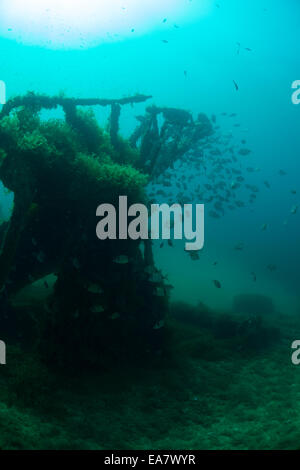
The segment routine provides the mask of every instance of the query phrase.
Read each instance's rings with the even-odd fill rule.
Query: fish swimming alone
[[[216,288],[221,289],[222,285],[221,285],[220,281],[216,280],[213,281],[213,282]]]

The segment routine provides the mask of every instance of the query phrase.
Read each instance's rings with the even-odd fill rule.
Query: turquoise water
[[[1,79],[6,82],[8,97],[32,91],[54,94],[64,91],[70,97],[117,97],[138,92],[153,95],[153,102],[160,106],[181,107],[194,113],[201,112],[217,115],[223,133],[232,130],[232,120],[220,116],[221,112],[238,113],[236,121],[242,128],[233,129],[235,140],[245,137],[253,153],[248,161],[250,166],[262,168],[256,179],[259,186],[267,178],[272,185],[272,190],[262,187],[258,200],[250,213],[247,207],[221,219],[222,237],[214,235],[216,228],[213,220],[206,220],[206,251],[213,251],[220,243],[228,253],[226,264],[237,264],[234,270],[238,278],[230,288],[231,293],[239,289],[240,270],[244,279],[241,288],[248,290],[252,288],[247,271],[256,270],[261,272],[262,289],[271,293],[280,288],[280,298],[298,308],[296,269],[299,264],[297,245],[298,218],[290,216],[289,211],[298,198],[290,194],[290,189],[297,188],[297,156],[299,148],[297,132],[298,108],[291,103],[291,85],[297,76],[297,2],[287,2],[283,8],[282,2],[244,2],[229,1],[225,4],[212,2],[209,12],[175,29],[171,9],[166,23],[136,38],[132,37],[84,50],[50,50],[37,46],[31,46],[1,38]],[[238,257],[230,251],[231,245],[241,240],[250,246]],[[188,289],[188,298],[192,293],[189,285],[194,287],[192,268],[186,265],[187,285],[179,289]],[[273,275],[265,271],[265,266],[271,263],[280,265],[280,269]],[[123,119],[124,132],[133,125],[132,116]],[[282,166],[288,172],[287,178],[280,177],[277,172]],[[267,233],[259,233],[263,222],[271,225]],[[237,94],[231,80],[238,82],[240,88]],[[142,25],[145,20],[141,14],[139,20]],[[161,43],[163,38],[169,40],[168,44]],[[208,270],[209,266],[203,266],[202,272]],[[237,42],[241,43],[239,56]],[[139,30],[139,23],[132,27]],[[252,48],[252,52],[246,51],[246,47]],[[282,225],[288,218],[288,226]]]
[[[266,394],[277,376],[270,373],[279,355],[290,386],[293,385],[290,345],[297,337],[297,324],[300,308],[299,285],[299,162],[300,146],[299,133],[300,107],[292,103],[292,81],[299,79],[299,61],[300,45],[298,39],[300,6],[296,0],[242,0],[226,0],[207,1],[203,7],[200,0],[183,0],[161,6],[155,5],[144,13],[133,14],[134,4],[124,4],[122,13],[116,10],[114,23],[96,25],[91,33],[82,23],[75,35],[69,31],[68,17],[58,26],[53,19],[38,30],[28,19],[13,22],[14,17],[0,19],[0,79],[6,83],[7,99],[31,92],[53,96],[63,93],[66,97],[83,98],[120,98],[138,93],[153,96],[148,102],[122,108],[119,134],[128,139],[137,124],[135,116],[144,115],[147,106],[184,109],[195,117],[202,112],[212,121],[214,132],[204,152],[204,165],[210,166],[212,160],[211,149],[220,149],[220,158],[234,155],[238,161],[228,163],[228,172],[213,170],[210,182],[206,172],[189,165],[171,171],[174,179],[179,181],[193,174],[193,184],[216,184],[221,178],[238,200],[244,201],[244,206],[228,209],[229,201],[224,201],[219,219],[209,215],[216,200],[209,201],[205,192],[200,195],[188,185],[184,194],[190,203],[205,203],[205,245],[196,262],[184,251],[184,241],[174,241],[173,247],[154,241],[153,250],[156,267],[161,270],[173,287],[170,303],[181,301],[195,307],[201,302],[216,315],[232,314],[234,298],[240,294],[261,295],[272,300],[274,306],[273,317],[266,322],[281,329],[283,339],[278,350],[259,352],[257,361],[271,360],[266,366],[271,383],[266,385]],[[174,439],[174,448],[184,446],[214,448],[246,448],[249,431],[246,424],[241,442],[224,439],[216,444],[213,439],[202,444],[192,439],[190,443]],[[130,445],[118,437],[104,447],[151,447],[169,445],[172,440],[164,440],[164,430],[160,429],[158,442],[152,437],[145,438],[135,435]],[[2,187],[0,191],[0,213],[2,221],[10,219],[14,197]],[[96,106],[94,112],[100,126],[105,128],[111,109]],[[273,443],[263,442],[266,448],[298,446],[295,441],[279,444],[281,429],[279,423]],[[267,427],[272,417],[260,416],[262,427],[257,429],[252,447],[259,447],[259,436]],[[101,445],[96,430],[90,443],[83,442],[85,438],[76,436],[76,447]],[[168,177],[162,173],[160,183],[154,178],[148,187],[148,192],[156,193]],[[62,109],[43,112],[42,119],[63,118]],[[244,180],[237,190],[230,185],[237,179],[231,168],[238,169]],[[256,186],[256,199],[250,203],[248,185]],[[216,433],[215,422],[203,424],[203,436],[210,425],[210,433]],[[273,405],[279,409],[286,395],[275,396]],[[174,203],[182,201],[173,187],[169,192]],[[239,311],[238,322],[248,320],[246,313]],[[252,151],[245,157],[239,153],[241,147]],[[231,366],[241,359],[228,355]],[[230,413],[224,405],[225,425]],[[255,312],[265,318],[258,303]],[[135,419],[135,424],[147,419],[142,415]],[[25,447],[34,445],[23,436]],[[126,9],[130,20],[120,18]],[[298,411],[289,419],[296,424]],[[236,423],[227,423],[230,434]],[[214,188],[214,198],[223,192]],[[72,437],[68,436],[68,446],[72,448]],[[216,376],[220,366],[216,359]],[[231,154],[225,149],[229,147],[234,148]],[[53,35],[52,26],[59,27]],[[164,202],[164,197],[158,197],[157,201]],[[215,280],[222,286],[218,290]],[[273,415],[280,420],[279,412]],[[138,400],[143,401],[143,391]]]

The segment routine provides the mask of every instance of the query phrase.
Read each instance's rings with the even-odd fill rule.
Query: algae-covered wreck
[[[14,193],[14,207],[10,222],[1,226],[0,284],[1,296],[1,327],[6,335],[23,334],[24,322],[28,321],[36,332],[37,344],[46,357],[63,364],[81,361],[97,364],[104,356],[118,359],[138,354],[148,354],[159,350],[163,332],[164,318],[167,312],[169,288],[154,264],[151,243],[131,240],[107,240],[99,242],[95,235],[96,209],[101,202],[116,204],[120,195],[126,195],[129,203],[141,202],[148,204],[145,189],[148,180],[183,156],[190,143],[212,132],[208,118],[194,124],[190,114],[173,109],[149,107],[145,117],[139,117],[139,125],[128,141],[119,135],[119,116],[123,105],[146,101],[150,97],[138,95],[120,100],[75,100],[61,96],[52,98],[30,93],[25,96],[15,98],[7,102],[0,115],[0,178],[4,185]],[[17,291],[50,274],[55,274],[56,280],[52,293],[37,312],[22,311],[22,321],[9,301]],[[82,106],[111,106],[111,113],[108,131],[101,129],[91,111],[84,111]],[[51,109],[60,106],[64,110],[65,119],[42,120],[39,113],[43,109]],[[164,125],[159,129],[157,119],[158,114],[164,115]],[[186,134],[184,145],[182,138]]]

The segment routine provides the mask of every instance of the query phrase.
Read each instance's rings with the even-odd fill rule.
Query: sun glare
[[[121,40],[131,36],[144,34],[152,30],[163,27],[167,28],[172,23],[179,22],[183,23],[199,16],[206,12],[210,4],[210,0],[199,0],[193,2],[190,0],[58,0],[1,0],[0,7],[0,36],[13,39],[26,44],[33,44],[56,48],[70,48],[89,47],[104,42]]]

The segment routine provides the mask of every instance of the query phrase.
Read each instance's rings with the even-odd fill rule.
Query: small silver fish
[[[95,305],[91,308],[91,312],[94,313],[100,313],[104,312],[104,307],[101,305]]]
[[[112,261],[117,264],[124,265],[129,263],[129,259],[128,256],[124,255],[121,255],[117,257]]]
[[[299,206],[298,205],[294,205],[296,206],[293,206],[291,210],[291,214],[295,215],[298,211]]]
[[[87,288],[87,290],[91,293],[95,294],[99,294],[103,293],[103,289],[98,285],[95,283],[90,285]]]
[[[120,314],[116,312],[117,313],[114,313],[109,317],[113,320],[115,320],[120,318]]]

